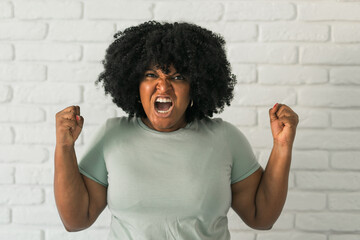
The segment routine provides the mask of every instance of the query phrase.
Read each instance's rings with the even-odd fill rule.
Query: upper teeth
[[[158,98],[157,97],[156,102],[164,102],[162,103],[167,102],[172,102],[171,99],[167,98]]]

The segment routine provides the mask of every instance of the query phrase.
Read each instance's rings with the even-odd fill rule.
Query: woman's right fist
[[[78,137],[79,136],[83,126],[84,120],[84,118],[80,116],[80,107],[78,106],[69,106],[56,114],[56,145],[61,146],[73,146]]]

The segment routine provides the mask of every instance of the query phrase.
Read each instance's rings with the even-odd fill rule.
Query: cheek
[[[139,87],[139,93],[141,98],[147,98],[149,95],[151,91],[151,87],[150,85],[145,83],[141,83]]]

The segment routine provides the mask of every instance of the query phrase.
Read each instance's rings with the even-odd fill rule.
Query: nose
[[[161,92],[165,92],[169,91],[172,87],[170,80],[164,77],[159,77],[157,83],[157,89]]]

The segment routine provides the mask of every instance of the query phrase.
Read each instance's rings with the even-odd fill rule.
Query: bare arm
[[[76,120],[74,115],[80,115],[80,111],[79,107],[71,106],[56,114],[56,134],[57,142],[55,150],[55,162],[54,187],[55,199],[59,214],[67,231],[78,231],[87,228],[93,224],[96,219],[106,206],[106,188],[84,176],[79,172],[74,144],[80,133],[83,125],[83,118]]]
[[[84,176],[79,172],[74,148],[57,146],[55,152],[55,165],[54,188],[56,204],[61,218],[65,227],[69,231],[78,231],[87,228],[93,224],[98,216],[106,206],[106,188]]]
[[[295,129],[298,122],[298,117],[290,108],[284,105],[277,113],[275,107],[269,111],[274,139],[274,145],[264,172],[261,168],[244,180],[236,183],[231,186],[232,190],[232,207],[244,221],[248,225],[253,228],[262,230],[271,229],[273,225],[281,214],[286,199],[288,188],[288,180],[291,160],[292,146],[295,135]]]

